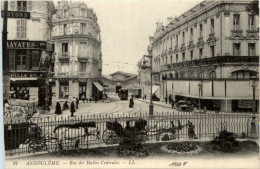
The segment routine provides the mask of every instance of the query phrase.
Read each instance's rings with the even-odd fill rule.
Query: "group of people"
[[[174,99],[170,96],[172,95],[169,95],[169,104],[171,105],[172,109],[174,109],[175,103]],[[166,95],[165,98],[165,103],[167,104],[168,99]]]
[[[71,117],[74,117],[74,113],[76,112],[76,109],[79,109],[79,100],[76,96],[76,99],[74,96],[71,102],[70,107]],[[61,104],[58,102],[57,101],[55,112],[55,114],[60,115],[62,114],[62,111],[69,109],[68,101],[67,101],[63,104],[63,108],[61,110]]]

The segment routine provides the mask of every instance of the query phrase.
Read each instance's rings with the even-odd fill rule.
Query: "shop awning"
[[[103,91],[105,89],[98,83],[100,82],[93,82],[93,83],[97,88],[99,91]]]
[[[152,88],[152,94],[153,94],[158,90],[160,86],[156,85],[153,85]]]
[[[10,78],[11,81],[22,81],[33,80],[37,80],[37,77],[24,77],[22,78]]]

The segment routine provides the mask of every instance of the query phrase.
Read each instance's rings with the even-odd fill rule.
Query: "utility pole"
[[[9,98],[10,83],[9,66],[9,57],[7,55],[7,33],[8,35],[7,28],[7,19],[8,5],[8,1],[6,0],[4,2],[4,10],[3,23],[2,40],[2,60],[3,78],[3,100],[5,100]]]

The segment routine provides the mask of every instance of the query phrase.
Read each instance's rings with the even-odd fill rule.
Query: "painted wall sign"
[[[31,48],[36,49],[34,48],[46,49],[47,47],[47,42],[41,41],[31,41],[15,40],[8,40],[7,43],[7,48],[11,49],[12,48],[16,48],[29,49],[33,49]]]
[[[10,18],[19,18],[30,19],[31,17],[30,12],[25,12],[11,11],[7,11],[7,17]],[[4,16],[4,12],[2,9],[1,14],[3,18]]]

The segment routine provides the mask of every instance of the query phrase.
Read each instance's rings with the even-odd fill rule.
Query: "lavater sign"
[[[31,15],[30,17],[30,12],[23,12],[11,11],[7,11],[7,17],[10,18],[19,18],[30,19]],[[1,11],[2,17],[4,16],[4,11]]]
[[[46,49],[47,42],[41,41],[30,41],[14,40],[8,40],[7,43],[7,48],[11,49],[14,48],[29,49],[33,49],[31,48],[36,49],[34,48]]]

